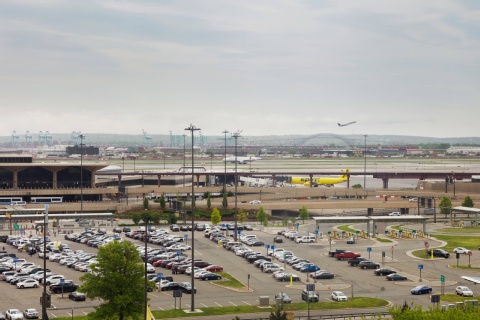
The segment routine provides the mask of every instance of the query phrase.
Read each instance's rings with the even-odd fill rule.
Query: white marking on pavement
[[[250,306],[251,306],[251,304],[245,301],[241,301],[244,303]]]
[[[209,307],[203,303],[199,303],[204,307]]]
[[[228,302],[234,306],[238,306],[236,304],[230,301]]]
[[[222,305],[216,302],[214,303],[216,304],[220,307],[222,307]]]

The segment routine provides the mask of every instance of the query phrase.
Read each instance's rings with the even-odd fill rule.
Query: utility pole
[[[239,138],[242,131],[240,130],[231,135],[235,140],[235,175],[234,179],[235,183],[235,213],[234,230],[235,234],[234,235],[234,240],[237,241],[237,237],[238,231],[237,232],[238,222],[238,217],[237,196],[237,187],[238,183],[237,168],[238,163],[237,158],[237,150],[238,138]]]
[[[226,138],[227,133],[230,133],[226,130],[225,130],[222,132],[225,136],[225,140],[224,159],[224,181],[223,188],[225,193],[226,191],[226,166],[227,160],[226,162],[227,146],[227,136]]]

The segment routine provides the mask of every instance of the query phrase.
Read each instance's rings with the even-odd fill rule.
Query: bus
[[[58,197],[31,197],[31,201],[29,201],[33,204],[45,204],[62,203],[63,201],[63,197]]]
[[[14,203],[18,203],[23,202],[23,198],[21,197],[0,197],[0,205],[13,205]]]

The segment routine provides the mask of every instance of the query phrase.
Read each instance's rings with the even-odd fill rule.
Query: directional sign
[[[371,247],[367,247],[367,252],[372,252],[372,248]]]
[[[440,277],[441,282],[444,283],[445,281],[445,277],[446,276],[442,275]]]
[[[14,224],[14,229],[17,230],[21,227],[17,224]]]
[[[423,265],[421,264],[419,264],[418,267],[419,270],[422,270],[423,269]]]

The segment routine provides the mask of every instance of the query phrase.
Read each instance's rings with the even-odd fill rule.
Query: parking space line
[[[214,303],[216,304],[220,307],[222,307],[222,305],[217,302]]]
[[[204,307],[209,307],[203,303],[199,303]]]
[[[236,306],[238,305],[230,301],[228,302],[234,306]]]
[[[244,303],[250,306],[253,305],[245,301],[241,301]]]

